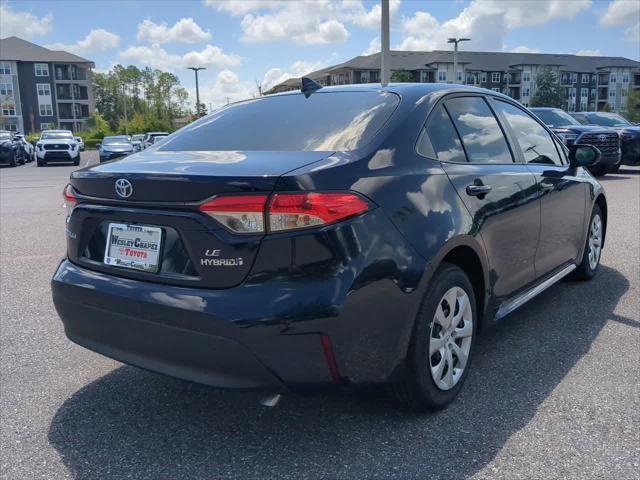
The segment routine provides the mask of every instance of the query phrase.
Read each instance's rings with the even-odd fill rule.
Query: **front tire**
[[[463,270],[454,265],[443,263],[434,276],[417,318],[409,348],[403,378],[390,386],[392,395],[405,406],[414,411],[421,412],[442,409],[452,402],[460,391],[468,373],[472,356],[475,337],[477,314],[476,300],[471,282]]]
[[[595,275],[599,265],[601,257],[604,238],[604,230],[605,226],[602,211],[599,205],[595,204],[593,208],[590,219],[584,251],[581,261],[574,273],[575,278],[581,280],[591,280]]]

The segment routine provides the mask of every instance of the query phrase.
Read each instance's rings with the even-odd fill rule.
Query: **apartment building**
[[[92,88],[91,69],[95,67],[93,62],[68,52],[51,50],[15,37],[0,39],[0,128],[27,133],[36,132],[48,128],[58,128],[78,131],[83,129],[95,106]]]
[[[390,56],[391,71],[406,71],[410,73],[414,82],[458,83],[482,87],[506,94],[528,106],[536,91],[536,76],[541,66],[548,66],[555,72],[564,90],[567,111],[583,111],[602,110],[607,103],[613,111],[625,110],[627,96],[630,89],[640,89],[640,62],[622,57],[605,57],[547,54],[491,52],[459,52],[457,72],[454,72],[453,51],[420,52],[416,51],[391,51]],[[344,63],[313,72],[306,75],[323,85],[339,85],[363,83],[375,83],[380,81],[380,53],[356,57]],[[267,94],[300,89],[299,79],[291,78],[271,88]]]

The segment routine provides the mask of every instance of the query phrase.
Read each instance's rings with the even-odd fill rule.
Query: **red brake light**
[[[279,231],[303,228],[334,223],[362,213],[368,210],[368,203],[354,193],[303,193],[289,194],[285,193],[272,195],[268,210],[270,231]]]
[[[234,232],[241,233],[260,233],[264,232],[264,210],[268,195],[240,195],[238,196],[223,196],[215,198],[201,205],[199,209],[212,217]]]
[[[77,199],[74,194],[71,185],[67,185],[64,189],[63,192],[64,206],[70,211],[75,207],[77,203]]]

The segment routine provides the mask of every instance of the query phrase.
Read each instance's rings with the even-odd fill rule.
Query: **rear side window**
[[[360,92],[317,92],[306,99],[303,94],[268,96],[227,106],[175,133],[164,142],[161,151],[312,151],[350,151],[361,147],[370,141],[389,118],[399,103],[399,97],[393,93],[364,91]]]
[[[459,162],[466,162],[465,154],[458,135],[449,117],[441,103],[430,114],[418,144],[418,153],[424,156],[438,159],[442,161]]]
[[[480,97],[458,97],[446,101],[445,105],[459,133],[467,155],[468,161],[472,163],[512,163],[513,159],[504,135],[495,117],[485,100]]]
[[[563,165],[551,136],[539,123],[522,110],[506,102],[495,100],[496,109],[501,112],[509,125],[517,141],[524,156],[525,163],[532,163],[552,165]]]

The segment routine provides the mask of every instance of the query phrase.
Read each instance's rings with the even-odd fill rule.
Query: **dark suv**
[[[268,96],[226,106],[167,137],[162,143],[121,160],[76,170],[63,194],[69,210],[66,226],[67,255],[52,279],[53,300],[70,340],[120,361],[181,378],[220,387],[278,392],[331,386],[387,384],[398,399],[417,411],[443,407],[454,399],[468,374],[475,336],[487,325],[502,318],[568,274],[587,280],[595,276],[606,234],[607,204],[602,186],[583,169],[598,161],[599,151],[591,146],[564,147],[544,125],[511,98],[484,89],[441,84],[402,84],[385,86],[347,86]]]
[[[612,128],[618,131],[621,139],[622,164],[636,166],[640,165],[640,125],[631,123],[619,114],[607,112],[569,112],[569,114],[582,124],[589,125],[596,125],[601,127]]]
[[[537,116],[555,133],[560,137],[568,147],[576,143],[593,145],[601,151],[601,161],[589,169],[594,175],[600,176],[612,172],[616,172],[619,168],[621,160],[621,148],[619,135],[615,129],[599,126],[583,125],[566,112],[558,108],[550,108],[534,107],[529,109]]]

